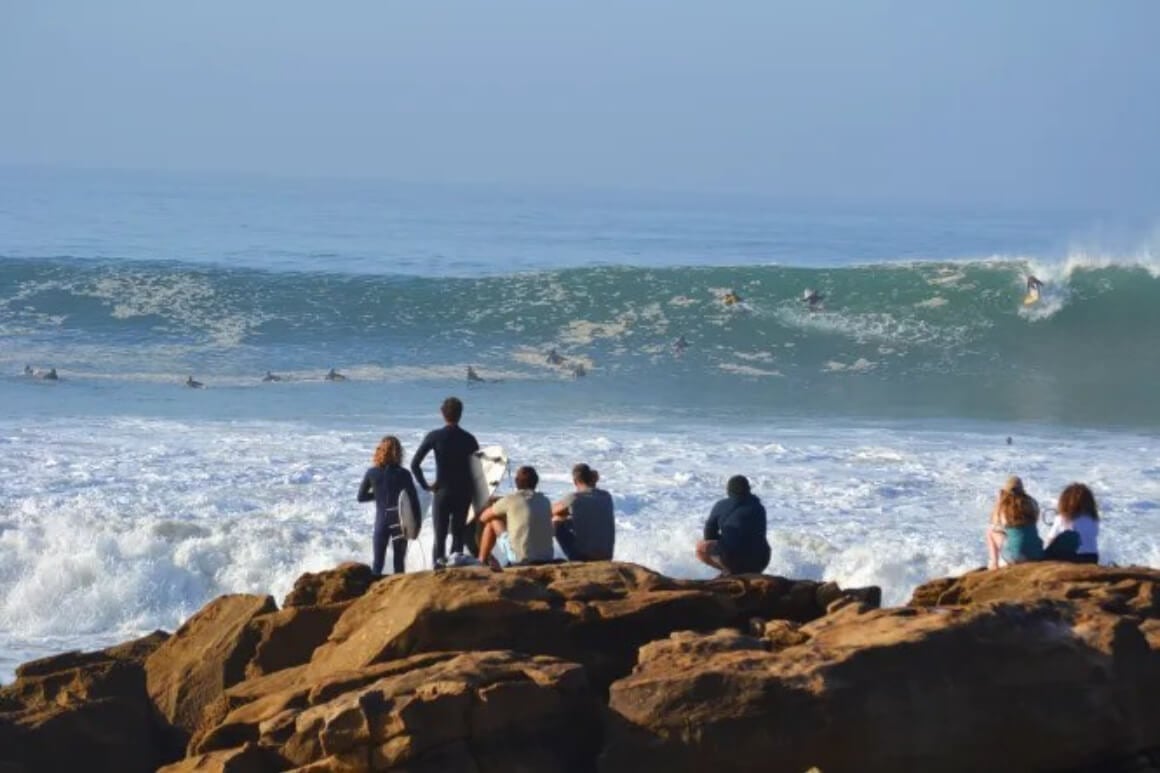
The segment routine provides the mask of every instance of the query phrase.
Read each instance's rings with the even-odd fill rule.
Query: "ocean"
[[[983,532],[994,495],[1009,474],[1018,474],[1046,506],[1073,479],[1091,484],[1102,509],[1104,562],[1160,563],[1160,240],[1148,216],[765,201],[753,197],[426,185],[383,182],[0,168],[0,625],[0,682],[22,661],[67,649],[97,647],[160,627],[171,630],[213,596],[229,592],[285,593],[299,574],[370,557],[372,511],[354,496],[379,436],[397,433],[408,452],[439,422],[438,404],[453,393],[467,403],[463,424],[485,444],[503,444],[516,464],[534,464],[550,497],[566,493],[573,462],[597,467],[618,508],[617,556],[678,576],[707,577],[691,553],[704,518],[732,473],[747,474],[770,512],[771,574],[883,586],[886,602],[902,603],[918,583],[985,564]],[[1047,283],[1039,304],[1021,304],[1028,272]],[[408,557],[409,570],[430,566],[430,533]],[[58,382],[24,375],[25,368],[58,371]],[[801,299],[811,287],[826,297],[813,311]],[[330,367],[349,377],[340,384],[323,380]],[[744,300],[729,307],[720,298],[731,289]],[[468,365],[488,381],[468,385]]]

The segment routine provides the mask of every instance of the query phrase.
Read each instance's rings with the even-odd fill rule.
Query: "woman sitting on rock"
[[[1044,553],[1043,544],[1037,530],[1039,507],[1035,499],[1027,494],[1019,477],[1011,476],[999,493],[999,497],[992,512],[991,523],[987,536],[989,557],[988,568],[995,569],[1001,564],[1006,565],[1043,559]]]
[[[1092,491],[1085,484],[1073,483],[1066,487],[1060,495],[1057,506],[1058,515],[1049,533],[1046,554],[1047,559],[1094,564],[1098,562],[1099,513]]]

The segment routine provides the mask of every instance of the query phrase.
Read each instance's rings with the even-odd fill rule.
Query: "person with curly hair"
[[[389,435],[382,438],[374,453],[372,465],[366,472],[357,496],[359,502],[375,501],[376,513],[373,540],[373,555],[372,572],[376,577],[382,574],[388,543],[393,549],[393,562],[394,574],[404,573],[407,542],[399,519],[399,505],[402,496],[407,496],[413,513],[420,513],[420,505],[414,481],[410,472],[402,466],[403,448],[397,437]]]
[[[1099,512],[1091,488],[1081,483],[1071,483],[1061,493],[1057,505],[1058,515],[1048,535],[1047,559],[1079,563],[1098,563]]]

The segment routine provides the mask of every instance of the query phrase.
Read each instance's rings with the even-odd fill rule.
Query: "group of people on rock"
[[[1039,560],[1051,560],[1098,564],[1099,511],[1091,489],[1083,483],[1071,483],[1060,493],[1057,504],[1057,516],[1051,526],[1045,543],[1038,531],[1040,512],[1039,503],[1027,493],[1020,477],[1011,476],[1000,491],[992,512],[986,538],[988,550],[988,568],[994,569],[1000,566]]]
[[[358,502],[376,502],[372,571],[381,575],[388,548],[392,549],[394,572],[403,573],[408,542],[400,520],[400,500],[407,496],[411,513],[420,513],[418,487],[432,493],[433,559],[436,566],[452,563],[482,563],[497,568],[507,565],[545,563],[555,560],[555,543],[570,561],[611,560],[615,543],[614,505],[610,493],[598,487],[599,473],[584,462],[575,465],[571,472],[574,489],[554,503],[538,489],[540,478],[534,466],[520,466],[514,474],[515,493],[491,497],[478,515],[474,534],[468,535],[467,514],[474,504],[476,488],[471,459],[480,447],[475,437],[460,426],[464,403],[451,396],[440,406],[445,425],[425,435],[408,468],[403,467],[404,450],[397,436],[383,436],[357,493]],[[1011,477],[1000,491],[991,515],[987,536],[988,568],[1043,559],[1088,563],[1098,563],[1099,512],[1091,489],[1081,483],[1070,483],[1058,497],[1058,514],[1044,543],[1038,532],[1039,503],[1026,492],[1021,478]],[[745,476],[735,475],[726,482],[726,497],[714,504],[695,549],[696,558],[726,575],[763,572],[771,560],[765,509]],[[433,452],[437,476],[429,482],[421,465]],[[451,536],[451,559],[447,553],[447,536]],[[463,551],[475,547],[475,556]]]
[[[432,493],[432,517],[434,528],[433,560],[437,566],[447,561],[447,539],[450,535],[452,556],[463,556],[469,542],[467,515],[474,502],[476,486],[472,474],[471,458],[480,447],[475,437],[460,426],[464,404],[457,397],[448,397],[440,407],[445,426],[428,433],[413,456],[409,470],[403,466],[403,447],[395,435],[382,438],[358,491],[358,502],[376,502],[372,571],[381,575],[388,547],[392,550],[395,573],[403,573],[407,544],[399,517],[399,498],[405,496],[413,513],[419,513],[418,486]],[[599,473],[582,462],[572,468],[574,490],[554,503],[538,490],[539,476],[534,466],[519,466],[514,476],[515,492],[502,497],[492,497],[477,517],[478,531],[470,541],[478,541],[478,561],[494,566],[553,562],[555,540],[568,560],[591,561],[612,559],[615,540],[615,526],[612,496],[598,487]],[[428,481],[421,464],[431,452],[435,455],[436,479]]]
[[[359,502],[376,502],[372,572],[381,575],[389,547],[395,573],[403,573],[408,542],[400,518],[400,498],[405,497],[412,513],[420,513],[418,487],[433,493],[431,515],[434,527],[433,560],[435,564],[478,562],[498,568],[504,565],[546,563],[555,560],[555,543],[569,561],[612,560],[616,540],[613,496],[598,486],[599,472],[584,462],[576,464],[570,472],[574,489],[553,503],[539,489],[539,474],[533,466],[519,466],[514,475],[515,492],[501,497],[493,496],[478,515],[476,533],[468,535],[467,514],[474,503],[476,486],[472,472],[472,457],[480,448],[475,437],[460,426],[464,404],[456,397],[448,397],[440,408],[445,425],[427,434],[412,458],[409,470],[403,466],[404,450],[397,436],[383,436],[356,495]],[[759,572],[767,568],[771,551],[766,536],[766,512],[744,476],[735,476],[728,481],[727,496],[714,506],[695,551],[701,561],[725,573]],[[434,453],[436,476],[429,482],[422,466],[427,456]],[[466,558],[465,548],[478,541],[477,555]],[[450,559],[447,554],[447,536],[451,536]]]

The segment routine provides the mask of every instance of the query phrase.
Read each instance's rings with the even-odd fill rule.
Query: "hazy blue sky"
[[[265,0],[174,2],[155,0],[0,1],[0,163],[159,169],[205,169],[334,176],[749,192],[851,201],[936,201],[1146,209],[1160,207],[1160,0],[1149,0],[777,1],[435,0],[431,2]]]

